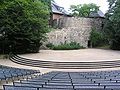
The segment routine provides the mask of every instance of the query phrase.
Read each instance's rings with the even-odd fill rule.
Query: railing
[[[45,68],[61,69],[96,69],[109,68],[113,68],[120,67],[120,60],[112,61],[106,61],[92,62],[62,62],[48,61],[36,60],[24,58],[14,54],[11,54],[9,58],[9,59],[15,63],[23,65],[36,67]]]

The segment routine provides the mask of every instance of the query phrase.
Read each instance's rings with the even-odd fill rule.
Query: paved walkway
[[[89,62],[87,61],[91,62],[96,61],[101,61],[112,60],[110,61],[116,60],[120,60],[120,51],[107,50],[97,49],[82,49],[80,50],[71,50],[65,51],[67,50],[62,51],[58,50],[60,51],[48,50],[41,50],[40,53],[28,54],[20,55],[23,57],[33,59],[43,60],[52,61],[59,61],[57,62],[63,61],[61,62],[65,61],[67,62],[69,61],[73,62],[71,61],[79,62],[86,61]],[[85,69],[80,70],[82,69],[78,70],[80,69],[75,70],[74,68],[74,70],[68,69],[70,70],[56,69],[49,69],[33,67],[21,65],[14,63],[9,60],[4,60],[6,59],[2,60],[1,58],[0,63],[2,65],[3,65],[19,68],[33,69],[38,70],[38,69],[43,73],[45,73],[51,71],[94,71],[98,70],[96,71],[101,70],[99,71],[104,70],[117,70],[119,69],[120,71],[120,68],[104,69],[94,69],[90,70],[92,69],[88,70],[89,69],[85,70]]]

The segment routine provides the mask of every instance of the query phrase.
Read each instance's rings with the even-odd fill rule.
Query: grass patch
[[[108,45],[103,45],[105,46],[97,47],[95,48],[104,49],[110,49],[110,46]]]
[[[8,59],[9,57],[9,55],[7,54],[3,55],[0,55],[0,59]]]
[[[50,48],[48,49],[57,50],[71,50],[84,49],[84,47],[80,45],[81,44],[74,42],[70,42],[72,43],[66,43],[59,45],[54,45],[51,43],[47,44],[46,47]]]

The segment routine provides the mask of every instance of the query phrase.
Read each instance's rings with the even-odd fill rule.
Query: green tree
[[[91,12],[97,12],[99,10],[99,6],[95,5],[97,4],[91,3],[89,4],[83,4],[75,5],[71,5],[70,9],[72,12],[73,17],[74,16],[87,17],[88,17]]]
[[[98,47],[103,46],[107,44],[107,41],[105,36],[102,31],[98,31],[94,28],[93,28],[90,34],[90,39],[92,47]]]
[[[5,48],[3,48],[1,49],[5,49],[4,51],[10,52],[9,51],[10,46],[12,50],[18,53],[34,52],[38,52],[40,46],[45,39],[46,34],[48,30],[48,25],[49,13],[48,6],[42,3],[41,1],[37,0],[4,0],[0,1],[0,33],[2,34],[2,38],[1,42]]]
[[[49,13],[50,15],[49,24],[51,27],[53,20],[53,14],[51,4],[51,2],[56,2],[53,0],[40,0],[40,1],[49,7]]]
[[[106,14],[106,23],[104,28],[104,32],[105,32],[110,43],[110,45],[111,49],[120,50],[120,0],[108,0],[109,4],[109,9],[107,13]]]

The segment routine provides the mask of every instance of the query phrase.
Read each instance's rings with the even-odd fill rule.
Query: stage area
[[[40,50],[40,53],[28,54],[23,54],[19,56],[32,59],[41,60],[53,61],[62,62],[91,62],[104,61],[108,61],[106,60],[111,61],[120,60],[120,51],[109,50],[97,49],[83,49],[79,50],[72,50],[62,51],[46,50]],[[3,65],[13,67],[20,68],[29,69],[33,69],[38,70],[38,69],[42,72],[40,73],[44,73],[52,71],[63,71],[76,72],[91,71],[99,71],[114,70],[120,70],[120,67],[114,68],[97,69],[76,69],[78,70],[73,69],[75,70],[69,69],[70,70],[66,69],[67,70],[63,69],[56,69],[44,68],[40,68],[36,67],[28,66],[17,64],[13,62],[8,59],[6,60],[0,59],[0,64]]]
[[[31,59],[42,60],[52,61],[63,62],[88,62],[103,61],[107,61],[120,60],[120,51],[109,50],[97,49],[82,49],[80,50],[61,50],[57,51],[53,50],[40,50],[40,52],[39,53],[29,54],[20,55],[20,56]]]

